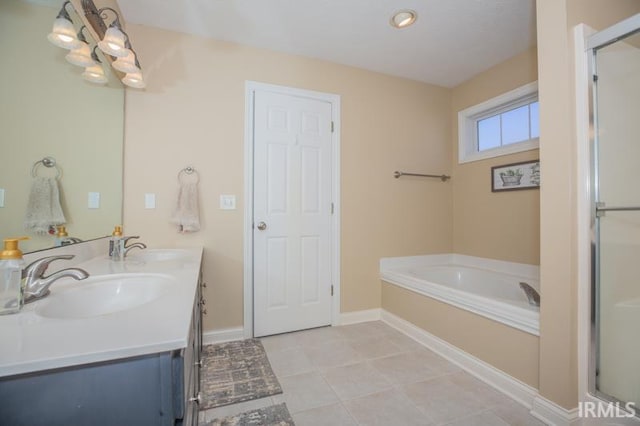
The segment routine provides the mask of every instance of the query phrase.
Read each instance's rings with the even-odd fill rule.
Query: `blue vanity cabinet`
[[[198,409],[200,386],[200,351],[202,340],[202,303],[201,288],[198,284],[195,297],[187,347],[165,352],[25,374],[0,378],[0,425],[15,426],[119,426],[124,425],[147,426],[196,426],[198,422]]]
[[[201,272],[197,288],[191,324],[191,332],[189,338],[189,343],[183,354],[184,374],[185,404],[185,411],[182,425],[196,426],[198,423],[198,418],[199,404],[201,400],[200,383],[200,370],[202,366],[201,350],[202,348],[202,318],[205,311],[204,307],[205,301],[203,295],[203,287],[206,287],[202,279],[202,272]]]

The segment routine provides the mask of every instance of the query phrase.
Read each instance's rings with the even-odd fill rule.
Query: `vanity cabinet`
[[[202,365],[201,351],[202,347],[202,319],[205,301],[203,297],[203,287],[202,272],[200,272],[199,281],[197,288],[191,324],[191,331],[189,337],[189,343],[183,352],[182,360],[183,366],[183,389],[185,390],[184,403],[185,411],[182,422],[177,423],[185,426],[198,425],[198,418],[199,404],[201,400],[200,383],[200,372]]]
[[[202,293],[200,283],[196,287],[187,347],[169,351],[31,373],[0,378],[0,425],[23,426],[68,426],[73,425],[112,426],[117,425],[156,426],[197,425],[200,387],[200,375],[202,335]],[[83,336],[69,336],[70,340]],[[112,330],[116,334],[122,330]]]

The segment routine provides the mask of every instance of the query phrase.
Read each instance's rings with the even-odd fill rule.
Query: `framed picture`
[[[515,163],[492,167],[491,170],[491,183],[492,192],[510,191],[514,190],[535,189],[540,187],[540,160],[534,160],[525,162]]]

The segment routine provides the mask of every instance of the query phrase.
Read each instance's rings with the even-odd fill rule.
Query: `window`
[[[539,106],[537,88],[537,83],[534,82],[459,112],[458,116],[459,126],[459,164],[539,148]]]

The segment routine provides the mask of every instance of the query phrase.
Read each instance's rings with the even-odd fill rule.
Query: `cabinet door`
[[[202,296],[202,272],[200,275],[195,298],[188,344],[183,353],[184,379],[185,399],[185,415],[183,425],[197,426],[198,422],[198,417],[200,397],[200,375],[201,359],[202,337],[202,307],[204,303]]]

